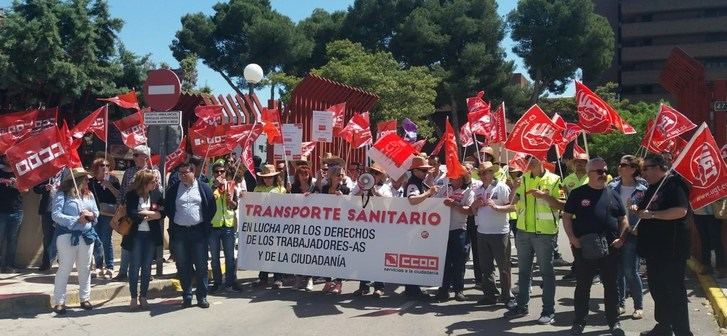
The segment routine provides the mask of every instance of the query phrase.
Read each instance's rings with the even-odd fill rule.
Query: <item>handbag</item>
[[[131,219],[127,214],[126,205],[118,205],[116,210],[110,222],[110,226],[118,233],[123,236],[128,235],[130,232],[133,223]]]
[[[609,245],[607,240],[605,236],[599,233],[590,233],[584,235],[580,237],[581,250],[583,258],[589,260],[599,259],[608,255],[609,251]]]
[[[116,212],[117,208],[117,205],[108,203],[99,202],[98,205],[99,211],[101,215],[108,216],[114,216]]]

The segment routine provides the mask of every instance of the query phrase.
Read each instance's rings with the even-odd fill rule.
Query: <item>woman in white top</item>
[[[163,211],[163,202],[154,173],[149,170],[140,170],[135,176],[126,197],[127,212],[132,222],[131,230],[128,235],[124,236],[121,246],[131,252],[131,259],[128,277],[131,300],[129,309],[148,308],[147,295],[151,274],[151,265],[156,247],[162,245],[162,227],[161,220],[164,216]],[[139,283],[139,274],[141,274],[140,293],[136,290]]]

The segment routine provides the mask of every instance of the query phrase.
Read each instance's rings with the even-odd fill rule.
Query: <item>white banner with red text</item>
[[[361,197],[320,194],[303,195],[247,192],[242,198],[239,209],[238,231],[239,235],[238,268],[242,269],[338,278],[351,280],[380,281],[388,283],[439,286],[442,281],[449,228],[450,209],[443,204],[443,199],[428,199],[413,207],[406,198],[371,197],[368,205],[363,209]]]

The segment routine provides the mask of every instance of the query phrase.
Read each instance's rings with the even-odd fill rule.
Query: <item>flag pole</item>
[[[656,124],[658,117],[659,113],[657,113],[657,115],[654,119],[649,133],[649,137],[646,144],[647,145],[647,149],[646,147],[645,150],[644,157],[648,152],[648,147],[651,142],[653,138],[654,131],[657,125]],[[660,111],[661,109],[661,104],[660,106]]]
[[[478,144],[476,136],[472,130],[472,126],[471,123],[468,123],[468,126],[474,143],[476,151],[476,155],[478,160],[478,165],[481,161],[482,162],[480,155]],[[463,161],[464,163],[464,159],[463,157]]]
[[[590,158],[589,150],[588,146],[588,142],[586,132],[583,132],[581,133],[584,141],[584,148],[588,157]]]
[[[237,175],[239,171],[239,166],[242,162],[242,153],[245,151],[249,141],[249,139],[254,130],[256,125],[257,125],[257,120],[254,121],[253,126],[248,132],[249,132],[244,142],[243,143],[242,149],[239,159],[238,157],[238,162],[236,168],[235,174],[233,174],[233,181],[235,180]],[[254,176],[255,176],[255,172],[249,172]]]
[[[664,182],[672,175],[673,168],[670,168],[666,173],[665,177],[663,178],[659,184],[644,208],[644,210],[648,210],[649,207],[662,186],[663,186]],[[638,230],[637,229],[641,221],[641,218],[639,216],[639,218],[631,230],[632,231]]]
[[[108,161],[107,157],[108,153],[108,139],[109,135],[108,134],[109,114],[109,106],[108,102],[105,106],[106,108],[106,112],[105,129],[105,133],[106,137],[105,141],[104,158],[105,161]],[[116,168],[111,166],[112,170]]]

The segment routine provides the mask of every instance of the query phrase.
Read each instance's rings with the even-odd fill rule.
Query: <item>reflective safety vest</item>
[[[215,189],[213,193],[215,200],[217,210],[211,222],[212,228],[234,228],[236,221],[236,211],[229,209],[227,202],[227,196],[224,192],[220,192],[219,189]]]
[[[522,178],[523,180],[517,191],[519,198],[518,202],[516,206],[518,211],[517,218],[517,229],[527,232],[541,234],[556,234],[558,231],[558,210],[554,210],[548,205],[547,201],[538,199],[531,195],[526,195],[525,191],[536,189],[546,192],[556,199],[560,197],[561,182],[559,176],[546,171],[542,176],[537,176],[533,177],[531,173],[524,174]]]

